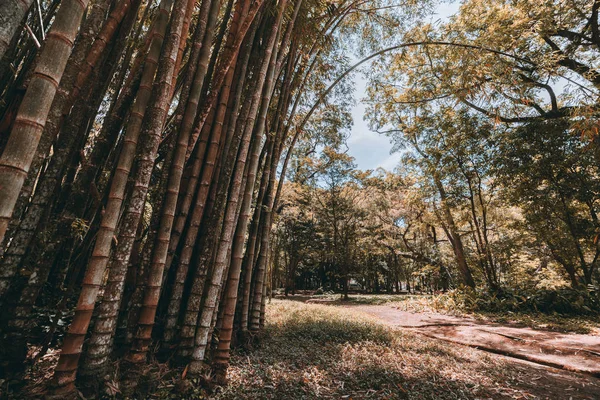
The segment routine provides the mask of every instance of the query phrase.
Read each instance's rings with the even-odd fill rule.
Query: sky
[[[347,141],[349,155],[355,158],[355,162],[360,170],[383,168],[389,171],[393,170],[399,163],[401,155],[398,153],[390,153],[392,145],[388,137],[369,130],[367,122],[363,118],[365,111],[365,105],[362,101],[366,96],[366,81],[360,73],[354,75],[355,93],[356,104],[352,110],[352,115],[354,123],[349,137]],[[430,18],[434,21],[440,19],[444,19],[453,14],[458,10],[459,2],[441,4],[436,11],[436,14]]]

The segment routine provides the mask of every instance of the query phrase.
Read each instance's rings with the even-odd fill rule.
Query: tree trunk
[[[105,208],[93,251],[85,274],[79,300],[68,332],[63,343],[62,352],[54,375],[55,393],[73,393],[75,389],[74,384],[78,361],[81,353],[83,343],[91,318],[99,291],[109,259],[112,244],[124,197],[126,185],[134,158],[143,118],[148,103],[164,35],[168,21],[167,15],[172,5],[171,0],[162,0],[160,7],[164,12],[158,12],[157,30],[150,47],[137,96],[133,106],[116,170],[112,180],[108,202]]]
[[[197,125],[192,134],[186,156],[187,161],[195,145],[199,135],[211,109],[214,108],[218,99],[219,91],[225,78],[231,64],[234,60],[248,30],[264,0],[258,0],[254,1],[248,7],[248,0],[238,0],[236,3],[236,9],[241,8],[248,10],[242,18],[238,29],[236,29],[233,39],[233,43],[225,47],[219,63],[215,69],[215,74],[212,79],[211,88],[206,97],[197,118]]]
[[[269,89],[269,83],[265,86],[266,75],[271,61],[271,57],[277,36],[277,25],[275,25],[271,32],[261,67],[257,79],[257,83],[252,100],[252,106],[245,126],[241,145],[236,162],[232,182],[226,207],[223,227],[217,250],[215,263],[205,296],[205,299],[197,325],[194,350],[192,354],[192,360],[190,364],[190,372],[198,374],[200,372],[205,353],[214,313],[224,275],[228,262],[227,258],[232,236],[237,222],[236,217],[245,167],[248,154],[253,158],[249,166],[249,172],[255,176],[258,163],[258,157],[264,125],[259,126],[253,139],[253,147],[250,151],[250,139],[254,130],[256,118],[261,100],[260,97],[264,89]],[[237,294],[237,283],[234,288]],[[239,280],[239,271],[237,273]]]
[[[0,59],[3,58],[19,28],[23,20],[31,7],[33,0],[20,0],[18,1],[3,1],[0,5]]]
[[[76,40],[55,96],[48,114],[45,126],[27,176],[16,204],[11,225],[20,224],[8,235],[13,239],[10,246],[6,251],[7,256],[3,261],[3,269],[8,276],[11,270],[16,271],[25,254],[34,234],[43,211],[35,209],[46,206],[46,201],[37,200],[37,204],[28,206],[34,187],[39,186],[37,182],[43,178],[44,173],[39,177],[42,168],[50,153],[50,149],[57,137],[60,129],[60,123],[65,103],[73,86],[76,76],[81,67],[87,51],[102,25],[110,2],[106,0],[93,3],[90,7],[89,15],[82,25],[81,33]],[[25,207],[28,207],[27,213],[24,217],[29,221],[21,221]]]
[[[164,334],[165,343],[169,343],[174,339],[176,322],[179,317],[183,287],[189,268],[201,223],[204,215],[206,202],[212,182],[216,181],[213,177],[222,138],[222,130],[235,69],[230,67],[226,77],[215,113],[210,140],[205,156],[201,159],[197,156],[194,162],[194,170],[199,170],[201,161],[203,165],[202,172],[197,190],[195,202],[189,222],[184,242],[180,254],[176,279],[173,289],[167,313],[167,323]],[[192,283],[192,292],[189,297],[186,311],[183,318],[182,337],[180,346],[179,355],[185,357],[188,342],[192,337],[198,310],[199,310],[203,287],[203,278],[205,271],[199,266]],[[233,44],[241,16],[240,8],[232,18],[230,30],[226,43],[226,49]],[[212,127],[205,125],[202,130],[207,130]]]
[[[256,122],[254,136],[255,143],[252,148],[248,173],[240,213],[237,224],[232,249],[231,263],[224,293],[225,302],[222,306],[224,310],[222,325],[219,334],[219,341],[215,357],[218,381],[225,382],[229,360],[230,348],[233,326],[243,254],[243,247],[246,235],[254,191],[254,187],[259,164],[259,153],[261,141],[264,134],[267,114],[273,92],[277,50],[277,42],[284,12],[287,4],[287,0],[283,0],[278,4],[279,12],[270,36],[268,46],[263,59],[269,62],[266,72],[266,82],[264,86],[259,116]],[[283,42],[282,46],[287,45]]]
[[[248,15],[242,24],[238,26],[241,16],[241,10],[238,6],[237,11],[234,15],[230,29],[230,34],[216,74],[213,80],[210,93],[205,101],[205,106],[212,108],[219,92],[223,89],[222,104],[218,109],[215,117],[217,121],[225,116],[219,114],[222,109],[221,114],[225,112],[229,90],[233,76],[232,64],[237,57],[238,51],[247,30],[258,8]],[[195,217],[201,220],[204,209],[204,205],[209,185],[203,185],[202,182],[210,182],[212,175],[214,165],[214,161],[210,162],[211,158],[216,159],[221,133],[219,132],[213,132],[213,139],[207,151],[205,167],[197,196],[195,209],[191,217],[193,223]],[[192,253],[190,246],[185,246],[182,251],[180,263],[189,262]],[[207,115],[200,115],[200,122],[195,131],[196,132],[201,129],[206,119]],[[197,236],[197,230],[190,234],[191,228],[188,231],[187,237]],[[184,259],[183,251],[189,249]],[[183,268],[187,270],[184,264]]]
[[[182,135],[188,137],[188,143],[186,143],[186,153],[197,112],[200,99],[203,89],[209,62],[211,46],[221,4],[221,0],[212,0],[206,23],[206,33],[204,37],[200,55],[198,65],[184,114],[183,115],[180,128]],[[181,205],[176,204],[177,215],[172,226],[167,256],[165,263],[167,269],[169,269],[172,261],[172,257],[179,245],[179,241],[185,225],[196,188],[200,173],[207,143],[210,133],[215,111],[213,109],[213,116],[207,120],[211,123],[203,130],[201,139],[198,148],[194,150],[194,156],[191,169],[191,175],[185,182],[180,182],[180,187],[184,187],[184,193],[179,195],[181,199]],[[183,161],[185,163],[185,153]]]
[[[443,216],[447,225],[444,229],[452,245],[459,269],[463,275],[463,279],[466,285],[472,288],[475,288],[475,283],[466,259],[463,243],[457,228],[449,206],[447,202],[447,198],[445,190],[439,178],[438,177],[434,177],[435,182],[441,199]]]
[[[141,216],[145,205],[148,188],[160,142],[170,103],[178,51],[186,10],[187,0],[175,0],[167,37],[160,56],[154,87],[142,125],[144,129],[142,145],[138,154],[137,170],[134,179],[134,184],[127,209],[123,215],[118,239],[111,266],[108,280],[88,349],[87,370],[96,374],[102,373],[106,366],[112,345],[121,300],[123,292],[126,272]]]
[[[0,242],[3,241],[14,207],[36,151],[51,106],[64,71],[85,10],[89,1],[66,0],[61,5],[51,29],[48,34],[47,40],[26,92],[19,108],[10,136],[0,159],[0,187],[5,188],[4,196],[0,197]],[[2,290],[5,282],[1,280],[0,285]]]

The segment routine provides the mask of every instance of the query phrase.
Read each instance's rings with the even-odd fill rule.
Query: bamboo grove
[[[48,379],[46,396],[68,398],[79,392],[105,393],[107,382],[118,382],[120,393],[136,393],[145,364],[156,359],[184,367],[187,378],[216,374],[216,382],[225,383],[232,344],[248,342],[263,327],[271,228],[289,158],[307,123],[307,101],[318,97],[319,81],[328,74],[325,57],[331,49],[331,34],[361,2],[341,1],[334,5],[306,0],[84,0],[24,1],[0,4],[0,97],[0,290],[2,379],[17,380],[51,348],[61,348],[53,376]]]

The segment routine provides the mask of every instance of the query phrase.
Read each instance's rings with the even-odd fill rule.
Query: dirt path
[[[507,389],[500,389],[501,398],[559,400],[600,400],[600,336],[572,334],[526,328],[510,324],[492,323],[466,317],[457,317],[435,313],[420,313],[402,311],[390,305],[370,305],[350,304],[334,299],[326,299],[303,295],[289,296],[287,300],[351,309],[358,313],[370,315],[393,329],[406,330],[434,339],[479,349],[501,359],[505,365],[503,372],[506,378]]]
[[[373,316],[377,318],[387,325],[399,328],[407,328],[426,336],[447,341],[478,348],[483,350],[562,369],[589,374],[600,378],[600,336],[569,334],[484,322],[472,318],[456,317],[433,313],[415,313],[402,311],[390,306],[382,305],[355,305],[350,307]]]

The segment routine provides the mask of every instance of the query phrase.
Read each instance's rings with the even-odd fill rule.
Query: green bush
[[[504,289],[492,292],[488,291],[476,292],[470,289],[461,288],[448,292],[447,295],[458,308],[473,312],[519,312],[523,313],[538,312],[549,314],[574,315],[600,315],[600,299],[595,291],[579,290],[570,288],[529,290],[509,289]]]

